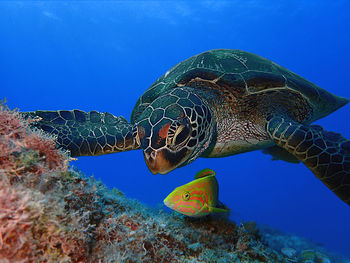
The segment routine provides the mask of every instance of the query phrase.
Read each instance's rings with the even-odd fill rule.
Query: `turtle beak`
[[[186,158],[189,154],[189,151],[185,148],[175,152],[171,151],[165,147],[160,149],[154,150],[149,147],[144,151],[144,155],[145,161],[150,171],[154,174],[160,173],[161,174],[166,174],[173,170],[179,166],[184,162]]]
[[[144,151],[144,158],[148,168],[154,174],[160,173],[161,174],[166,174],[176,168],[176,166],[171,165],[171,163],[167,160],[166,155],[165,149],[155,150],[149,149],[149,148]]]

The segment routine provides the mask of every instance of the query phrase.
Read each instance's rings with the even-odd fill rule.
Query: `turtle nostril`
[[[145,150],[144,153],[146,160],[150,161],[154,161],[154,160],[156,157],[157,156],[157,152],[152,149],[149,148]]]
[[[157,155],[157,152],[156,151],[152,151],[150,157],[153,159],[155,159]]]

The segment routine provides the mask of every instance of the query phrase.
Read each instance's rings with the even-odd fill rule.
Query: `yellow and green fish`
[[[219,212],[228,212],[229,210],[215,207],[219,204],[218,197],[218,183],[215,176],[215,172],[210,169],[205,169],[198,172],[195,177],[195,180],[182,186],[178,187],[169,194],[163,202],[169,208],[187,216],[192,217],[202,217],[212,213]]]

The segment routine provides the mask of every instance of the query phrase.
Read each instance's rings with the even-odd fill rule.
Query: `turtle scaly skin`
[[[130,124],[122,117],[117,118],[108,113],[72,111],[41,111],[22,113],[27,117],[41,117],[41,121],[33,122],[34,126],[57,136],[58,146],[71,151],[72,156],[95,155],[138,149],[142,149],[146,163],[152,173],[167,173],[177,168],[188,164],[199,157],[221,157],[259,149],[269,152],[279,152],[291,159],[302,161],[307,167],[345,202],[350,203],[350,188],[349,141],[337,134],[325,131],[317,126],[311,126],[312,122],[328,115],[350,101],[334,95],[269,60],[248,52],[237,50],[220,49],[208,51],[192,57],[176,65],[154,83],[138,100],[132,112]]]
[[[350,142],[337,133],[324,131],[320,126],[315,125],[311,126],[307,126],[290,120],[286,120],[280,117],[271,117],[267,122],[267,131],[270,136],[278,146],[282,147],[294,155],[300,160],[329,188],[346,203],[350,204]]]
[[[116,117],[109,113],[100,113],[92,110],[88,113],[78,110],[67,111],[63,110],[60,111],[38,111],[27,113],[25,117],[38,118],[42,121],[34,121],[33,125],[48,133],[55,135],[57,137],[56,142],[59,146],[70,151],[71,157],[84,156],[93,156],[110,153],[126,151],[139,148],[132,133],[132,127],[134,126],[129,123],[122,117]]]

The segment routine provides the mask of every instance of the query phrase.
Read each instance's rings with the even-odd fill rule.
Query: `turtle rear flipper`
[[[116,117],[109,113],[100,113],[95,111],[91,111],[87,113],[79,110],[63,111],[47,111],[21,112],[25,118],[39,118],[39,120],[31,122],[31,125],[57,137],[56,142],[59,147],[70,151],[72,157],[83,156],[88,156],[105,154],[130,150],[139,148],[133,135],[133,125],[129,123],[122,117]]]
[[[329,188],[340,198],[345,202],[350,205],[350,141],[341,136],[340,134],[323,130],[320,126],[315,125],[311,126],[301,124],[292,120],[279,117],[270,117],[267,122],[266,129],[269,135],[276,144],[294,155],[300,160]]]
[[[272,160],[281,160],[292,163],[300,163],[300,160],[297,158],[292,154],[286,150],[280,147],[275,145],[267,148],[262,149],[262,153],[267,154],[272,156]]]

